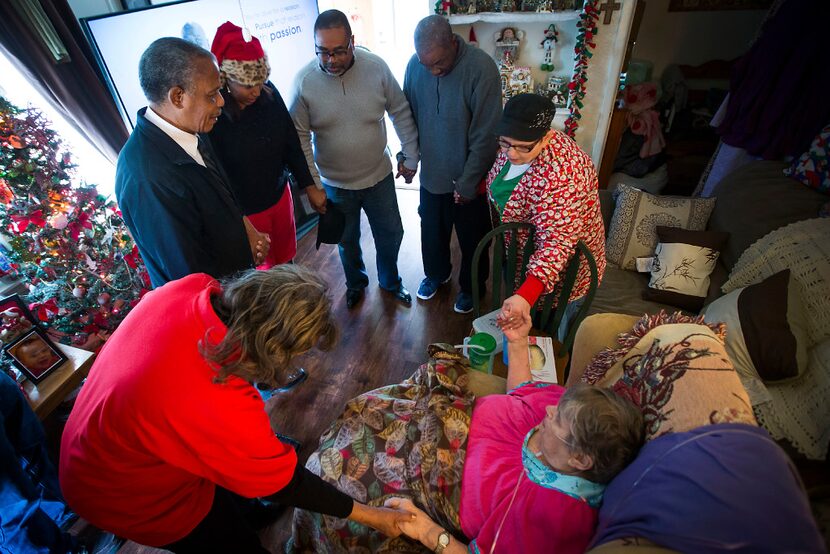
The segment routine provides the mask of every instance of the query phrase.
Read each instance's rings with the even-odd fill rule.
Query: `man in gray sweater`
[[[329,10],[319,14],[314,27],[317,58],[299,72],[295,84],[295,96],[290,111],[313,177],[318,184],[324,186],[327,196],[345,215],[345,227],[339,250],[347,284],[346,303],[350,310],[362,299],[368,280],[360,246],[360,211],[366,212],[375,242],[379,285],[405,304],[411,304],[411,297],[398,274],[397,261],[403,233],[388,150],[384,113],[388,113],[402,145],[403,155],[398,163],[398,174],[410,183],[415,174],[419,158],[417,131],[407,100],[387,65],[381,58],[364,50],[354,48],[354,39],[347,16],[338,10]]]
[[[424,301],[432,298],[441,284],[451,280],[450,241],[454,226],[462,255],[459,277],[460,291],[453,306],[456,312],[467,313],[473,310],[472,285],[472,258],[477,244],[491,227],[488,204],[481,185],[496,156],[497,144],[494,128],[502,113],[500,78],[495,62],[479,49],[467,46],[461,37],[452,33],[449,23],[442,16],[432,15],[420,21],[415,32],[416,53],[409,62],[405,74],[404,91],[416,120],[422,162],[420,185],[421,245],[425,276],[416,295]],[[489,271],[487,256],[483,256],[477,270],[480,283],[485,284]]]

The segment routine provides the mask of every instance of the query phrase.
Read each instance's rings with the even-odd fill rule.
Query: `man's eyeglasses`
[[[350,40],[347,46],[343,47],[339,47],[331,51],[326,50],[322,49],[315,49],[315,53],[321,60],[334,59],[341,59],[345,57],[350,53],[352,46],[352,41]]]
[[[497,140],[500,148],[506,151],[512,148],[516,151],[522,153],[528,153],[532,151],[541,140],[540,139],[528,145],[519,145],[513,144],[501,138]]]

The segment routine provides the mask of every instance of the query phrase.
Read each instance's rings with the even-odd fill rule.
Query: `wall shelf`
[[[471,14],[454,14],[449,16],[449,23],[452,25],[459,25],[470,24],[479,22],[490,23],[511,23],[546,22],[566,21],[578,19],[581,12],[577,10],[569,10],[565,11],[545,12],[487,12]]]

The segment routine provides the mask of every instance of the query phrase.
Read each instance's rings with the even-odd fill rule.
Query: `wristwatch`
[[[450,533],[445,530],[439,534],[436,546],[435,545],[434,552],[436,554],[441,554],[444,550],[450,543]]]

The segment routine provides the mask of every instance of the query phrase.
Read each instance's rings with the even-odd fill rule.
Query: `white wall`
[[[745,53],[765,18],[766,10],[711,11],[695,12],[668,12],[668,0],[647,0],[645,10],[632,56],[636,58],[654,62],[653,80],[658,80],[666,66],[672,64],[697,65],[715,59],[730,60]]]

